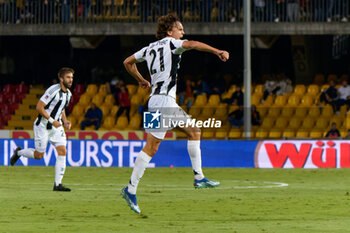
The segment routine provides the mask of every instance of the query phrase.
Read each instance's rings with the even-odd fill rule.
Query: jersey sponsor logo
[[[324,140],[309,140],[307,141],[262,141],[257,150],[256,157],[256,167],[265,168],[343,168],[350,167],[350,144],[348,141]]]
[[[46,94],[45,99],[48,99],[49,97],[49,95],[47,95]]]
[[[160,129],[161,127],[161,114],[158,109],[157,111],[144,112],[144,120],[143,125],[145,129]]]

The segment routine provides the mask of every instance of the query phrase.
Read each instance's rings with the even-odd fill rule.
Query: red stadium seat
[[[10,84],[6,84],[3,89],[3,92],[6,93],[11,93],[11,94],[15,92],[15,85]]]
[[[9,106],[7,104],[4,104],[0,105],[0,107],[2,115],[10,115],[11,113]]]
[[[15,90],[17,94],[24,94],[28,92],[28,86],[24,84],[19,84],[15,86]]]
[[[12,104],[16,104],[20,102],[20,101],[17,94],[16,93],[12,93],[14,94],[9,95],[8,99],[8,103]]]
[[[73,93],[77,95],[82,95],[80,94],[84,93],[85,89],[84,84],[76,84],[74,88]]]

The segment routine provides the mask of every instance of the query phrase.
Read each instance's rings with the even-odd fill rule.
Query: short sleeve
[[[177,54],[181,54],[185,51],[187,50],[182,47],[183,43],[186,40],[181,40],[173,39],[170,41],[170,45],[172,52],[172,53]]]
[[[147,48],[149,47],[145,47],[143,48],[134,54],[135,59],[139,62],[142,62],[146,60],[146,56]]]
[[[55,96],[57,92],[60,88],[56,87],[56,85],[54,85],[47,89],[43,95],[40,99],[41,101],[45,103],[46,106]]]

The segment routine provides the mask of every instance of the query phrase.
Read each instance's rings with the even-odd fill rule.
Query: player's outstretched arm
[[[193,49],[206,52],[212,53],[218,56],[222,61],[226,62],[229,58],[229,54],[228,52],[224,50],[220,50],[206,44],[198,41],[184,41],[182,45],[183,48],[189,50],[189,49]]]
[[[40,115],[44,117],[51,122],[53,126],[57,128],[58,127],[62,125],[57,121],[51,118],[45,110],[45,108],[46,104],[43,101],[39,100],[37,104],[36,109],[39,113]]]
[[[134,56],[135,55],[132,55],[125,59],[123,63],[128,73],[136,79],[141,87],[145,89],[150,87],[151,86],[149,82],[145,79],[143,77],[139,72],[136,65],[137,61]]]

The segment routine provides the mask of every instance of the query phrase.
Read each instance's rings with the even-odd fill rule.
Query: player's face
[[[70,88],[72,86],[73,80],[73,74],[69,72],[70,73],[66,73],[62,79],[61,77],[62,83],[66,88]]]
[[[176,22],[173,27],[171,31],[169,31],[169,35],[174,38],[177,39],[181,39],[185,33],[184,32],[183,26],[181,22]]]

